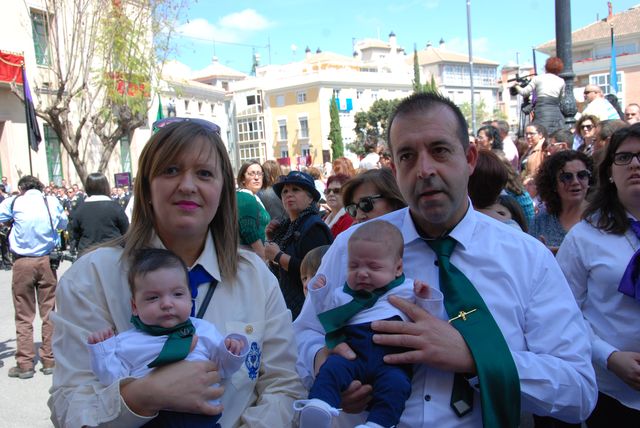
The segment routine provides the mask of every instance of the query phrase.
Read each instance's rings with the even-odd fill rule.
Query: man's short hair
[[[402,235],[400,231],[397,227],[386,221],[382,220],[374,220],[363,223],[360,227],[359,226],[349,239],[349,245],[354,242],[359,241],[364,241],[378,243],[382,243],[388,246],[389,251],[396,254],[394,255],[400,259],[403,257],[404,243]]]
[[[393,158],[393,142],[391,139],[391,130],[393,122],[396,117],[418,112],[426,113],[438,106],[446,106],[453,112],[458,126],[455,131],[455,133],[465,152],[466,152],[469,146],[468,125],[466,120],[460,109],[449,98],[445,97],[438,93],[422,93],[415,93],[401,101],[399,105],[395,108],[389,119],[386,132],[387,142]]]
[[[33,176],[29,175],[25,175],[19,180],[18,184],[18,188],[23,192],[34,189],[41,191],[44,189],[44,185],[40,181],[39,179]]]
[[[134,253],[129,270],[128,279],[131,295],[135,294],[135,279],[160,269],[169,269],[176,268],[184,271],[186,284],[190,283],[189,282],[188,268],[179,256],[169,250],[156,248],[143,248]]]
[[[499,120],[495,120],[492,122],[496,125],[494,125],[499,131],[503,136],[508,135],[510,128],[509,124],[506,120],[500,119]]]

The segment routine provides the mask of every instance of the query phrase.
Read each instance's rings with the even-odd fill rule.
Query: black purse
[[[51,270],[55,272],[58,269],[63,258],[63,253],[59,248],[57,244],[54,248],[49,254],[49,259]],[[44,202],[46,206],[48,217],[49,215],[50,224],[54,236],[58,235],[53,225],[52,220],[51,214],[49,210],[49,206],[47,201],[46,196],[43,195]]]

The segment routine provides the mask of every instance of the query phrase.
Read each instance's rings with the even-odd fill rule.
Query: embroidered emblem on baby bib
[[[245,365],[248,370],[248,374],[250,379],[255,380],[257,377],[260,364],[261,356],[261,350],[256,342],[252,342],[247,356],[245,361]]]

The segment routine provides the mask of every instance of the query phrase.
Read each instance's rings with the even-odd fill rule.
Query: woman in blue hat
[[[330,230],[320,217],[317,203],[320,198],[320,194],[315,187],[313,178],[308,174],[297,171],[292,171],[272,187],[282,202],[288,217],[283,221],[273,219],[266,229],[266,234],[269,241],[265,246],[265,256],[272,264],[279,277],[279,282],[287,307],[291,310],[293,319],[297,318],[304,302],[303,286],[300,276],[300,266],[303,258],[310,250],[323,245],[331,244],[333,239]]]

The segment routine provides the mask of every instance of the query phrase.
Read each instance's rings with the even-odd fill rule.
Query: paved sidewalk
[[[24,380],[8,377],[8,370],[15,365],[15,355],[16,340],[14,314],[11,292],[11,271],[0,271],[0,364],[4,364],[0,369],[0,425],[4,428],[51,428],[50,414],[47,404],[52,377],[43,375],[39,370],[41,366],[40,362],[36,362],[36,373],[33,378]],[[40,331],[41,321],[37,315],[34,324],[34,338],[36,346],[40,346]],[[62,274],[71,264],[65,260],[57,274]]]

